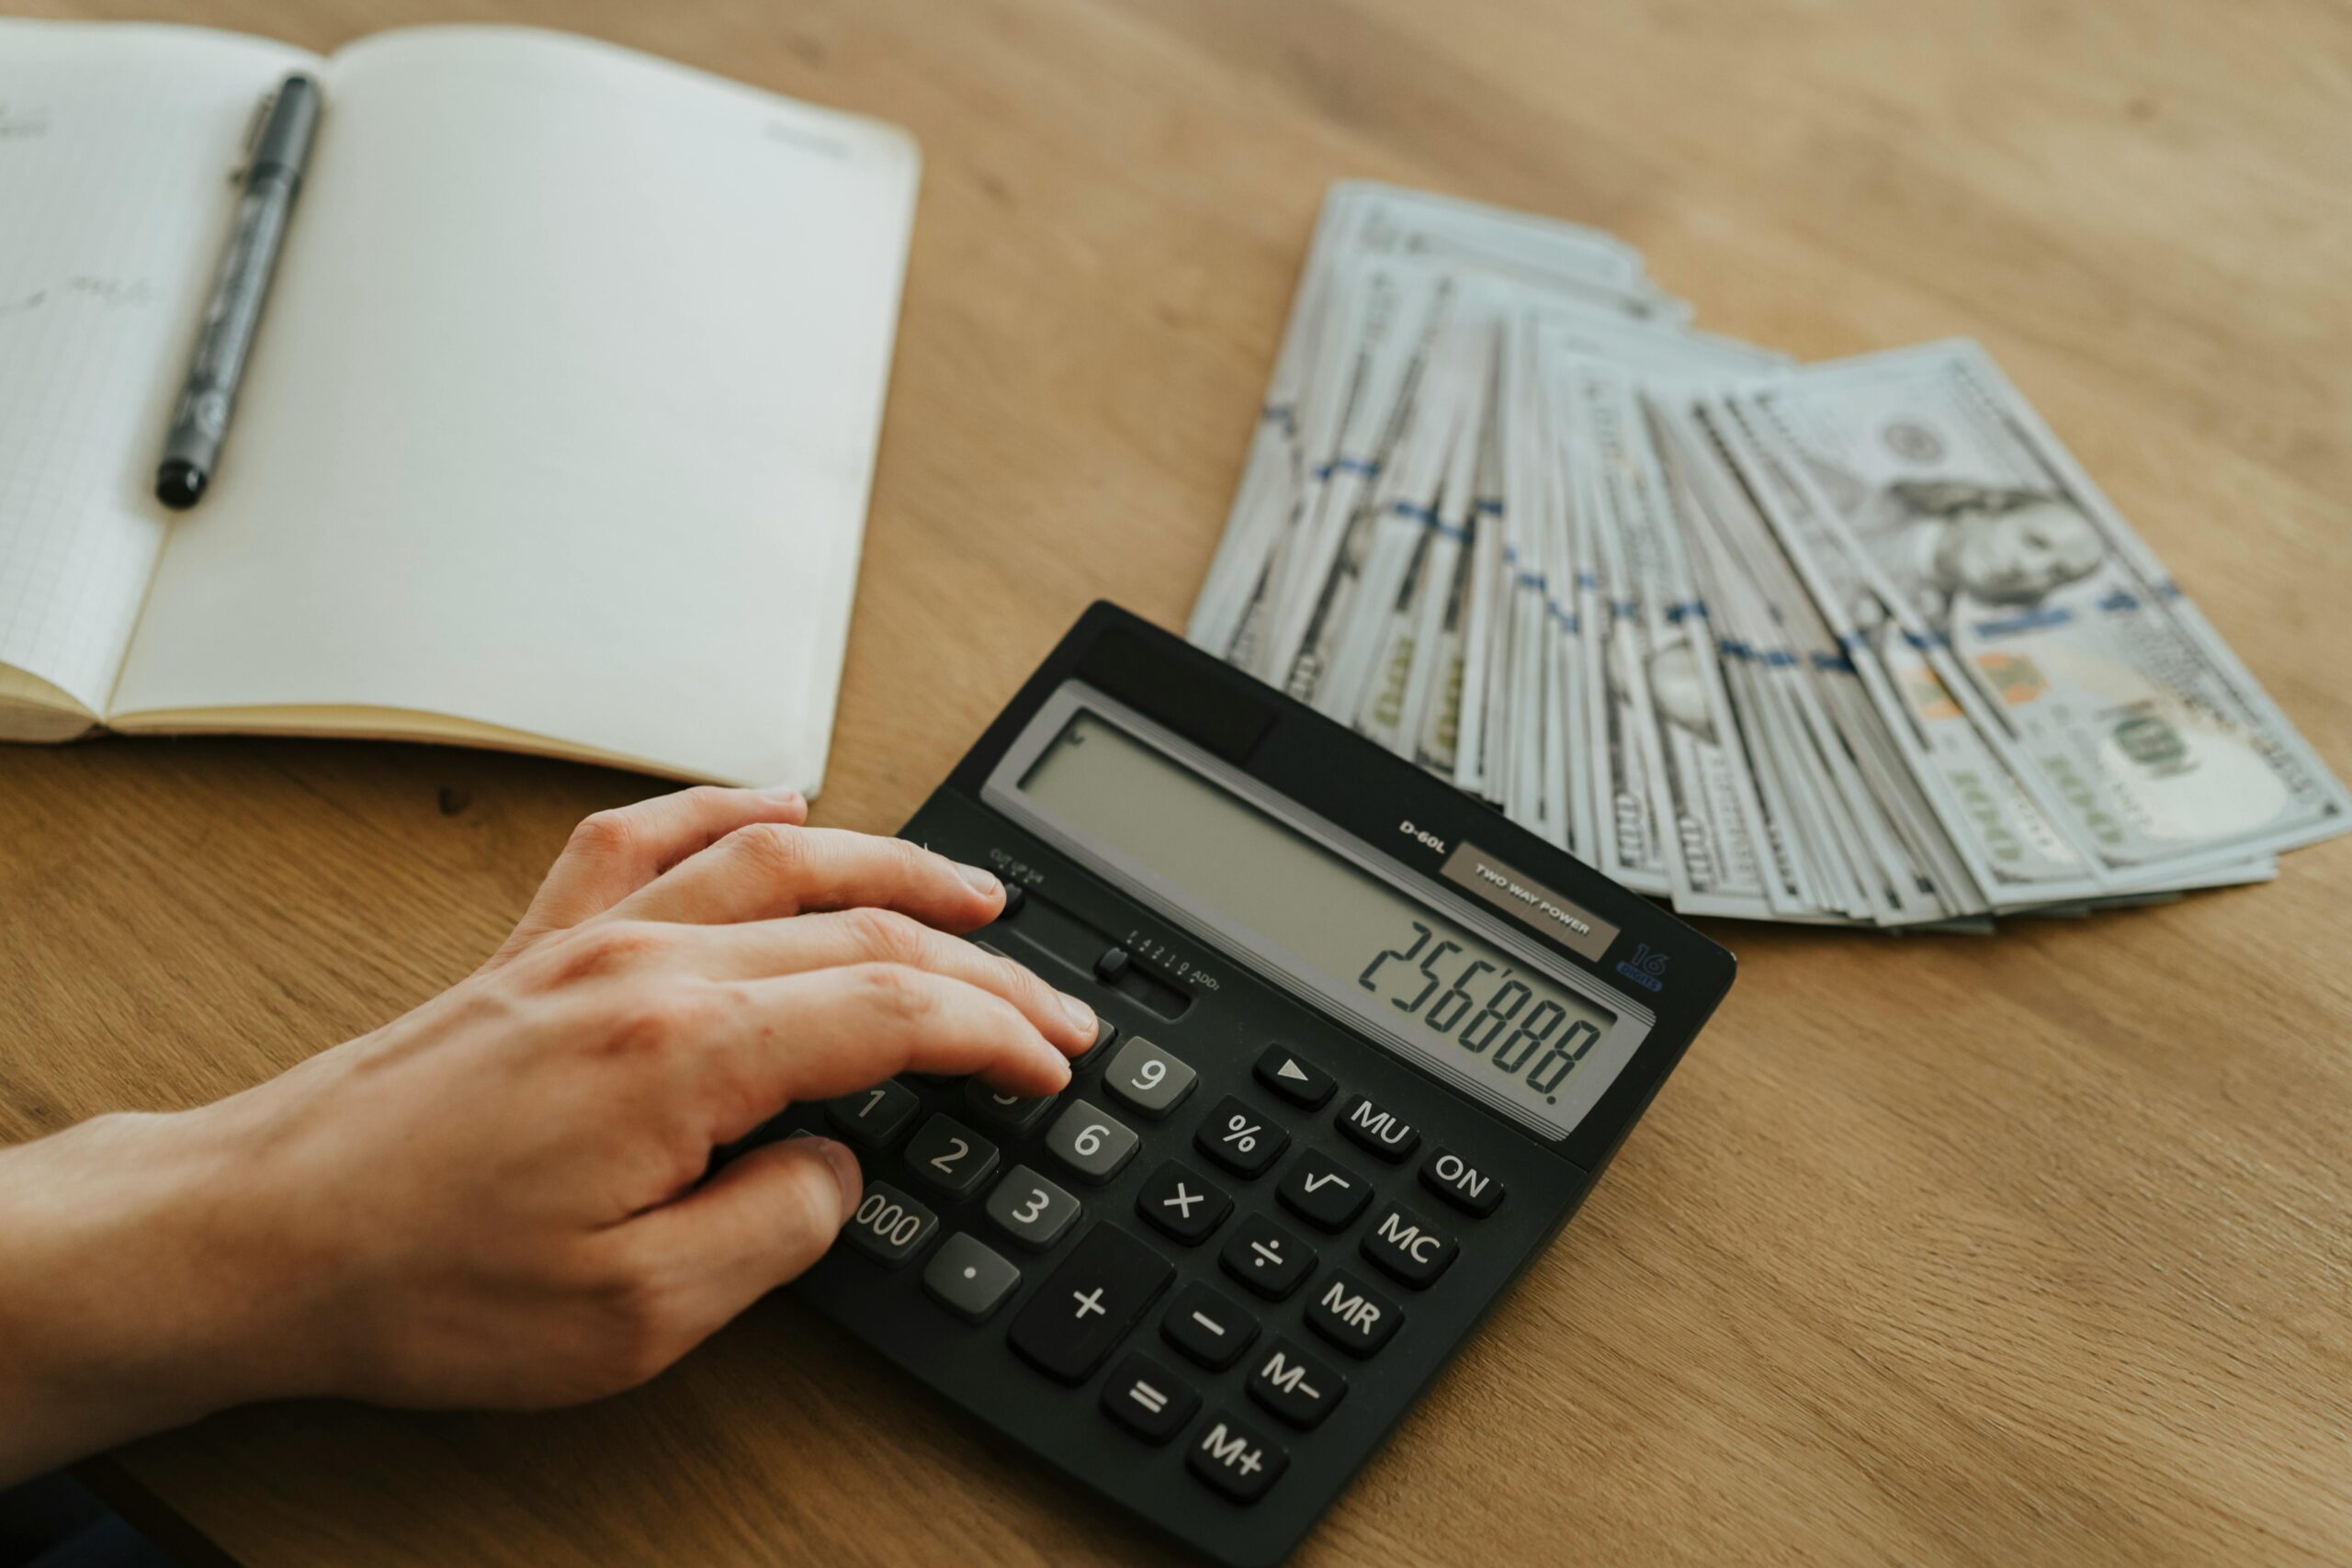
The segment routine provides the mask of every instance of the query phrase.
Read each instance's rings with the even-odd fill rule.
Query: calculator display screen
[[[1080,709],[1035,759],[1017,787],[1036,807],[1103,843],[1250,933],[1272,942],[1318,971],[1329,987],[1446,1076],[1469,1078],[1542,1130],[1561,1136],[1572,1122],[1555,1107],[1589,1105],[1589,1085],[1569,1082],[1618,1020],[1615,1013],[1532,971],[1531,965],[1098,716]]]

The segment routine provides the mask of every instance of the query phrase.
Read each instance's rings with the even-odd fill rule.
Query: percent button
[[[1247,1105],[1235,1097],[1227,1096],[1215,1106],[1195,1134],[1195,1145],[1204,1155],[1227,1170],[1245,1177],[1255,1177],[1268,1168],[1288,1145],[1287,1133],[1270,1122],[1264,1113]]]

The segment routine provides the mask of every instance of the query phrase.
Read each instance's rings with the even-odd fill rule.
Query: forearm
[[[252,1315],[239,1314],[239,1249],[230,1230],[212,1222],[238,1185],[202,1111],[174,1116],[109,1116],[28,1145],[0,1150],[0,1485],[150,1431],[182,1424],[252,1393]]]

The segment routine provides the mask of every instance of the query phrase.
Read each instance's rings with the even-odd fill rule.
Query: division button
[[[1318,1109],[1329,1100],[1337,1086],[1334,1077],[1295,1054],[1288,1047],[1278,1043],[1268,1047],[1258,1059],[1253,1072],[1260,1082],[1279,1095],[1308,1110]]]
[[[1288,1461],[1284,1452],[1234,1417],[1220,1412],[1204,1427],[1193,1442],[1186,1462],[1194,1474],[1232,1501],[1247,1504],[1256,1501],[1275,1483]]]
[[[1139,1034],[1128,1038],[1111,1059],[1104,1071],[1103,1085],[1108,1093],[1144,1118],[1154,1121],[1166,1117],[1193,1089],[1197,1076],[1192,1067]]]
[[[923,1270],[922,1282],[933,1299],[969,1323],[979,1324],[993,1314],[1020,1282],[1020,1271],[1014,1265],[968,1234],[957,1233],[948,1237]]]
[[[1046,1146],[1084,1179],[1100,1184],[1113,1178],[1135,1154],[1140,1143],[1137,1134],[1083,1099],[1071,1100],[1055,1120],[1045,1138]]]
[[[1293,1163],[1276,1190],[1282,1204],[1324,1231],[1336,1233],[1345,1228],[1360,1214],[1372,1196],[1370,1183],[1318,1150],[1306,1149]]]
[[[1395,1334],[1402,1320],[1401,1312],[1394,1303],[1347,1272],[1335,1270],[1317,1285],[1307,1300],[1306,1323],[1321,1337],[1359,1358],[1373,1355]]]
[[[1340,1131],[1352,1141],[1381,1158],[1391,1162],[1401,1161],[1419,1142],[1419,1133],[1409,1124],[1372,1102],[1366,1095],[1351,1095],[1340,1114],[1338,1123]]]
[[[938,1227],[937,1218],[932,1211],[897,1189],[877,1181],[868,1184],[853,1216],[842,1232],[853,1247],[889,1267],[900,1266],[916,1254]]]
[[[1114,1366],[1102,1388],[1102,1405],[1115,1422],[1146,1442],[1164,1444],[1187,1424],[1201,1404],[1199,1393],[1154,1359],[1138,1352],[1128,1354]]]
[[[1172,1160],[1164,1162],[1146,1182],[1137,1199],[1137,1211],[1145,1220],[1165,1234],[1187,1245],[1195,1244],[1212,1233],[1232,1209],[1230,1196],[1182,1163]]]
[[[886,1148],[906,1132],[919,1110],[921,1101],[913,1090],[892,1079],[825,1102],[828,1122],[853,1142],[871,1149]]]
[[[1224,1270],[1257,1294],[1276,1302],[1289,1296],[1306,1278],[1315,1264],[1315,1253],[1303,1240],[1262,1216],[1252,1214],[1242,1219],[1219,1253]]]
[[[1257,1320],[1208,1284],[1195,1282],[1181,1289],[1172,1299],[1161,1320],[1161,1336],[1190,1359],[1213,1371],[1231,1367],[1258,1335]]]
[[[1477,1218],[1493,1213],[1506,1193],[1502,1182],[1472,1165],[1453,1151],[1440,1146],[1422,1165],[1419,1175],[1422,1184],[1454,1207]]]
[[[1014,1350],[1050,1377],[1073,1384],[1085,1379],[1148,1308],[1173,1275],[1173,1268],[1142,1242],[1106,1223],[1091,1229],[1013,1320],[1008,1338]]]
[[[1435,1231],[1429,1222],[1397,1205],[1389,1205],[1362,1241],[1363,1255],[1385,1272],[1415,1289],[1424,1288],[1440,1276],[1453,1259],[1459,1249],[1457,1242]]]
[[[1267,1116],[1229,1095],[1218,1102],[1195,1134],[1195,1145],[1216,1162],[1238,1175],[1252,1177],[1263,1172],[1288,1145],[1287,1134],[1268,1120]]]
[[[1290,1340],[1277,1338],[1261,1360],[1247,1387],[1253,1401],[1299,1429],[1310,1429],[1318,1425],[1345,1394],[1347,1385],[1341,1375]]]
[[[989,1218],[1020,1244],[1040,1252],[1054,1246],[1080,1213],[1080,1203],[1067,1191],[1025,1165],[1016,1167],[994,1188],[984,1207]]]

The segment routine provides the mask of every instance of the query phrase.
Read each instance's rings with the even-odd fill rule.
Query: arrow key
[[[1255,1064],[1255,1076],[1261,1084],[1289,1100],[1311,1111],[1325,1104],[1336,1091],[1336,1079],[1277,1042],[1267,1048]]]

